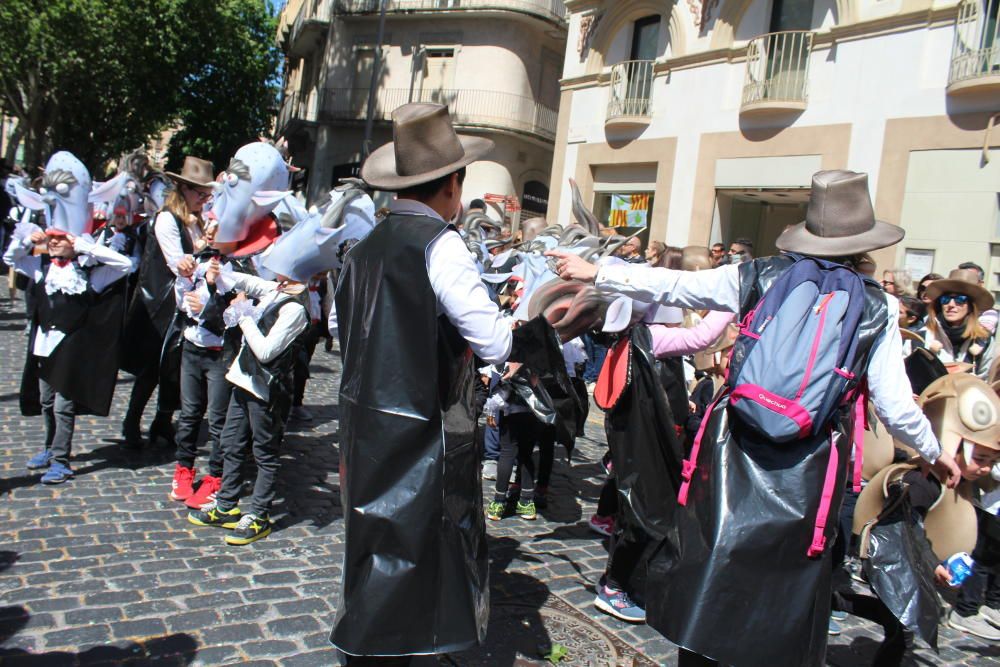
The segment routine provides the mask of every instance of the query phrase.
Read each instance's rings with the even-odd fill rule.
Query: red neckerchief
[[[72,258],[56,257],[52,257],[50,261],[60,268],[62,268],[68,265],[72,262]]]

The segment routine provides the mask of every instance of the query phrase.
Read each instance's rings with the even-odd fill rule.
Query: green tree
[[[164,129],[179,122],[226,137],[242,134],[245,140],[266,129],[266,113],[274,105],[273,79],[279,63],[273,43],[273,12],[264,0],[1,0],[0,5],[0,110],[18,120],[15,136],[5,158],[10,160],[18,143],[24,141],[26,166],[40,165],[52,150],[70,149],[94,170],[108,159],[141,145]],[[213,106],[221,101],[233,101],[225,115]],[[212,82],[245,88],[218,91]]]
[[[212,37],[202,44],[196,57],[196,69],[184,85],[178,119],[182,128],[172,137],[167,162],[174,167],[179,167],[184,155],[192,155],[211,160],[218,170],[224,167],[239,146],[269,133],[277,101],[281,55],[275,43],[276,17],[267,0],[215,0]]]

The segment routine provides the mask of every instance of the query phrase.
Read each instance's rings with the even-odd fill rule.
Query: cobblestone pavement
[[[75,480],[59,487],[43,487],[23,464],[42,446],[41,420],[21,418],[16,403],[24,349],[22,304],[0,304],[0,643],[0,664],[329,665],[335,660],[327,640],[337,602],[343,548],[337,472],[336,421],[337,357],[318,348],[306,402],[316,419],[287,434],[273,536],[246,547],[226,547],[219,533],[189,525],[180,506],[167,498],[173,466],[171,452],[156,448],[136,454],[123,451],[116,441],[129,378],[122,378],[111,418],[78,418],[74,449]],[[650,628],[623,624],[593,610],[593,586],[605,564],[606,544],[585,527],[600,491],[601,415],[596,411],[570,465],[558,461],[550,490],[551,504],[533,524],[513,518],[490,524],[492,611],[488,646],[441,660],[446,665],[537,665],[541,649],[554,641],[570,649],[566,665],[673,665],[677,650]],[[939,656],[922,649],[919,664],[1000,665],[999,648],[943,628]],[[829,665],[868,665],[879,635],[871,625],[850,620],[841,636],[830,641]]]

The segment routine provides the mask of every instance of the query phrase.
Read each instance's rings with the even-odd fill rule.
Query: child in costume
[[[963,477],[958,489],[947,489],[927,466],[912,462],[890,465],[874,476],[859,497],[854,516],[854,529],[864,572],[877,598],[844,590],[835,592],[833,607],[874,621],[884,626],[885,638],[876,655],[874,665],[901,665],[905,652],[904,628],[909,629],[936,649],[939,608],[934,584],[949,585],[952,577],[943,562],[957,553],[972,551],[977,542],[977,516],[969,500],[1000,458],[1000,399],[990,386],[972,375],[960,373],[938,378],[920,395],[920,402],[944,451],[952,453]]]
[[[49,226],[45,232],[32,223],[18,223],[3,261],[31,280],[28,289],[29,342],[21,390],[21,408],[24,415],[44,414],[46,426],[45,449],[27,462],[30,470],[47,469],[41,481],[47,484],[65,483],[75,475],[69,464],[76,414],[108,414],[116,378],[115,355],[94,356],[93,352],[117,341],[122,315],[122,300],[107,298],[108,287],[128,274],[132,266],[129,258],[96,243],[88,233],[92,224],[91,204],[104,186],[92,191],[90,176],[83,164],[69,152],[58,152],[49,161],[38,193],[17,184],[17,196],[26,207],[45,211]],[[35,255],[32,251],[40,244],[47,245],[47,254]]]
[[[222,435],[223,465],[221,484],[215,499],[189,514],[189,521],[197,525],[233,529],[226,539],[227,544],[244,545],[265,537],[271,533],[270,512],[275,493],[280,448],[293,394],[295,357],[309,323],[307,282],[316,273],[336,268],[338,247],[346,235],[362,236],[372,229],[370,199],[359,190],[347,189],[324,211],[315,213],[280,238],[261,262],[263,269],[277,276],[276,282],[241,273],[232,273],[233,288],[239,293],[224,313],[226,327],[237,327],[242,333],[242,346],[226,377],[233,387]],[[243,515],[238,507],[246,449],[251,446],[257,471],[249,512]],[[345,215],[345,207],[358,198],[366,199],[353,208],[350,215]],[[255,306],[247,297],[257,300]]]

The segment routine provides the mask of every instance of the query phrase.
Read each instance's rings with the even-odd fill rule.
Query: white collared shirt
[[[594,284],[601,291],[621,294],[640,301],[668,304],[695,309],[705,309],[738,313],[740,306],[739,265],[726,265],[710,270],[694,272],[630,265],[608,265],[600,268]],[[871,352],[868,369],[868,384],[876,414],[893,437],[914,448],[925,460],[934,463],[942,451],[928,421],[913,400],[911,385],[903,363],[901,338],[898,325],[898,301],[891,295],[886,294],[889,317],[887,326],[876,339]]]
[[[431,242],[426,251],[426,262],[429,281],[437,300],[437,313],[445,315],[469,344],[475,354],[488,364],[502,364],[509,356],[512,344],[511,319],[501,314],[497,305],[492,301],[466,245],[457,232],[449,229]],[[421,202],[405,199],[396,199],[390,206],[391,213],[407,215],[421,215],[444,221],[438,213]],[[331,320],[336,316],[331,308]]]
[[[180,233],[174,215],[167,211],[160,211],[154,221],[152,230],[167,265],[173,273],[177,275],[177,263],[186,256],[182,244]],[[186,231],[190,238],[193,246],[197,247],[198,243],[203,237],[201,229],[195,225],[187,225],[182,222],[181,227]]]

